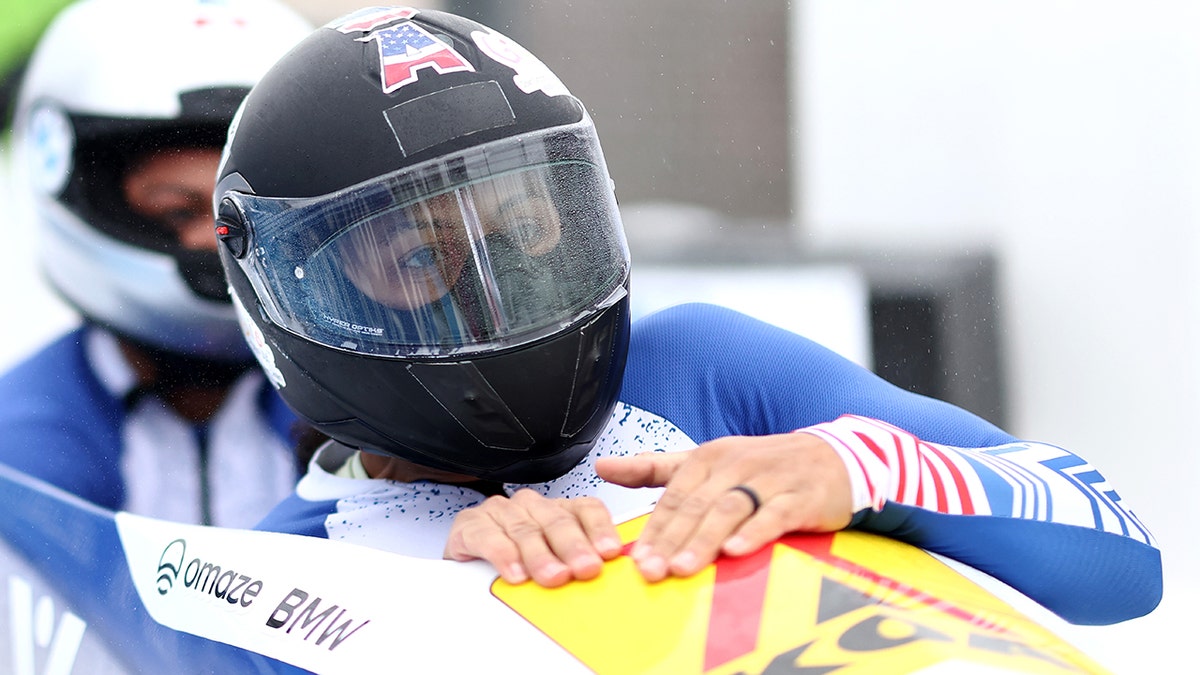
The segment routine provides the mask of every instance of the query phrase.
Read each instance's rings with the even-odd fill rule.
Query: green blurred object
[[[11,120],[11,112],[22,72],[32,51],[43,31],[60,9],[69,4],[73,0],[0,0],[0,131],[7,130]]]

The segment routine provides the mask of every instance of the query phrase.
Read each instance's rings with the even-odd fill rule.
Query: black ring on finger
[[[730,488],[730,491],[734,491],[741,492],[750,499],[752,508],[750,515],[754,515],[760,508],[762,503],[760,498],[756,491],[745,485],[740,484]]]

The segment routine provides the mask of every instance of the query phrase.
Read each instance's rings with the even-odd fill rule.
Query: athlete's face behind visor
[[[394,309],[414,310],[454,294],[464,275],[473,276],[466,268],[480,257],[490,263],[494,283],[500,284],[517,273],[521,265],[537,266],[536,258],[552,251],[561,239],[562,225],[557,211],[543,184],[527,171],[460,188],[372,218],[338,238],[334,244],[344,275],[370,299]],[[470,302],[465,293],[478,291],[474,288],[462,288],[455,298],[459,306]]]
[[[613,193],[593,138],[569,130],[521,140],[522,144],[441,159],[320,197],[303,199],[266,198],[234,192],[226,193],[254,232],[247,255],[237,261],[255,288],[267,318],[288,331],[329,347],[382,356],[453,356],[515,347],[558,333],[573,323],[612,305],[623,296],[629,261]]]

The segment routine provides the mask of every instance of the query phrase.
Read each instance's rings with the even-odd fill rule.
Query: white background
[[[1193,672],[1200,552],[1194,487],[1200,476],[1200,453],[1193,424],[1200,414],[1198,322],[1200,311],[1200,4],[1179,0],[904,0],[808,0],[792,3],[793,86],[798,234],[808,246],[944,252],[990,248],[1000,254],[1001,324],[1008,365],[1011,432],[1073,449],[1101,469],[1160,540],[1166,576],[1164,601],[1151,616],[1113,627],[1071,630],[1070,638],[1117,673]]]

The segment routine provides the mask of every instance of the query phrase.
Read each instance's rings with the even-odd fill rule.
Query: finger
[[[499,522],[483,508],[462,512],[454,522],[443,553],[443,558],[461,562],[480,559],[488,561],[509,584],[520,584],[527,580],[529,576],[518,548]]]
[[[744,493],[726,488],[716,492],[715,485],[725,484],[714,479],[687,496],[680,506],[654,535],[655,539],[647,543],[650,548],[641,559],[634,558],[647,581],[656,581],[670,574],[688,576],[714,560],[725,541],[754,511],[753,504]]]
[[[788,496],[781,496],[764,505],[759,511],[749,518],[722,544],[721,551],[730,556],[743,556],[754,552],[783,535],[797,529],[788,526],[786,522],[789,514],[785,503],[794,499]]]
[[[696,557],[709,558],[713,556],[712,547],[719,546],[719,542],[707,541],[714,529],[721,529],[719,523],[744,519],[748,509],[744,500],[730,499],[723,495],[724,481],[718,481],[711,476],[690,476],[691,471],[681,472],[667,489],[648,522],[643,533],[631,554],[641,573],[649,581],[659,581],[671,572],[671,561],[682,552],[715,507],[721,509],[704,540],[698,545],[699,549],[675,562],[682,568],[691,568]],[[723,535],[732,531],[732,525],[725,525]]]
[[[691,576],[717,558],[728,538],[747,522],[759,508],[760,497],[756,494],[753,499],[745,492],[730,488],[715,498],[690,536],[668,562],[668,573],[677,576]]]
[[[588,498],[550,500],[540,497],[529,505],[530,513],[538,523],[548,550],[566,567],[567,575],[564,579],[556,569],[554,575],[545,579],[545,584],[537,572],[533,572],[534,579],[541,585],[560,585],[571,579],[592,579],[600,573],[603,562],[578,514],[583,512],[590,522],[599,522],[604,517],[596,514],[600,510],[606,517],[607,511],[599,501]]]
[[[770,499],[725,542],[721,550],[730,555],[745,555],[789,532],[827,532],[841,530],[849,525],[853,514],[848,477],[844,464],[833,458],[832,448],[823,442],[817,446],[809,445],[813,450],[800,475],[783,472],[772,475],[769,483],[762,486],[760,494],[772,495]],[[806,434],[794,434],[801,437]]]
[[[663,544],[662,537],[663,531],[673,524],[677,528],[690,529],[707,508],[709,496],[701,487],[709,477],[709,464],[690,452],[675,461],[671,469],[671,475],[650,516],[631,552],[631,557],[639,563],[652,554],[663,557],[676,552],[671,543]],[[673,522],[681,517],[685,520],[683,524]]]
[[[690,452],[688,459],[677,467],[631,554],[646,580],[659,580],[671,571],[671,561],[682,552],[715,503],[726,498],[724,494],[728,489],[761,472],[762,467],[742,449],[748,439],[728,437],[705,443]],[[726,508],[710,527],[703,544],[698,544],[696,550],[674,562],[679,569],[690,569],[715,555],[712,547],[718,544],[710,540],[714,531],[724,529],[719,535],[723,537],[729,533],[729,525],[719,525],[737,517],[736,500],[728,500]],[[765,473],[773,480],[775,471]]]
[[[847,509],[845,513],[833,509],[823,508],[825,498],[824,493],[819,491],[785,492],[771,498],[751,517],[744,522],[723,544],[722,552],[732,556],[748,555],[784,535],[793,532],[829,532],[844,529],[851,522]]]
[[[565,500],[577,518],[596,552],[605,560],[613,559],[621,553],[622,543],[611,515],[607,507],[601,500],[590,497]]]
[[[596,459],[595,469],[599,477],[609,482],[631,488],[644,487],[660,487],[667,484],[675,473],[679,466],[686,462],[691,454],[691,450],[681,452],[650,452],[624,457],[609,457]]]
[[[547,516],[543,509],[547,507],[568,519],[573,520],[569,515],[554,507],[552,502],[529,490],[521,490],[508,500],[513,508],[499,509],[495,516],[503,531],[517,548],[521,563],[528,574],[539,585],[550,587],[562,585],[571,578],[571,570],[552,550],[547,540],[547,523],[558,529],[564,525],[552,515]]]

